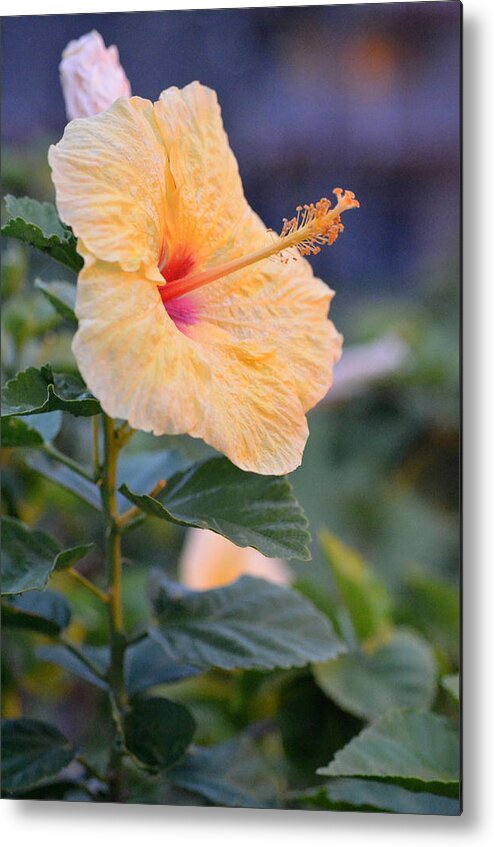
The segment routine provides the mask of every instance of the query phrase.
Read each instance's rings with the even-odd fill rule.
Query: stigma
[[[356,208],[360,205],[353,192],[336,187],[333,192],[337,199],[335,207],[328,198],[323,198],[316,203],[297,207],[295,216],[290,219],[284,219],[281,233],[269,244],[261,249],[223,264],[209,268],[201,272],[186,273],[179,278],[168,280],[164,286],[160,286],[160,293],[163,303],[182,296],[251,265],[276,255],[286,263],[293,255],[292,247],[301,256],[316,255],[324,245],[332,245],[344,228],[341,219],[341,214],[349,209]]]

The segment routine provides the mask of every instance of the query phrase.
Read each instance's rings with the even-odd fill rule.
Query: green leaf
[[[1,440],[3,448],[12,448],[19,447],[34,448],[43,446],[44,440],[39,432],[21,420],[13,417],[1,419]]]
[[[128,647],[125,654],[125,672],[126,688],[130,697],[140,692],[157,685],[174,682],[195,676],[202,672],[202,669],[189,665],[179,665],[169,661],[160,646],[149,638],[145,638],[141,641]]]
[[[124,484],[119,490],[144,512],[180,525],[207,528],[229,539],[240,547],[253,547],[268,557],[296,558],[304,560],[310,559],[310,536],[307,529],[307,521],[300,506],[295,499],[291,485],[286,478],[258,475],[240,470],[223,457],[215,457],[198,463],[184,471],[174,475],[157,499],[146,495],[137,495]]]
[[[2,229],[2,235],[18,239],[47,254],[77,273],[83,266],[83,260],[77,252],[77,243],[72,231],[63,225],[59,219],[55,207],[50,203],[46,202],[42,203],[28,197],[17,198],[7,194],[5,200],[7,220]]]
[[[145,494],[152,489],[159,480],[167,480],[178,471],[183,469],[190,464],[178,450],[147,450],[133,453],[123,452],[119,462],[117,477],[118,485],[123,484],[126,480],[131,481],[133,493]],[[120,492],[117,496],[118,507],[122,511],[128,508],[128,500]]]
[[[254,808],[277,808],[280,804],[279,793],[275,779],[258,753],[254,745],[247,737],[234,739],[210,748],[196,748],[187,755],[184,760],[167,772],[166,777],[172,784],[204,797],[213,804],[219,806]]]
[[[460,640],[460,618],[459,589],[457,585],[452,585],[445,581],[414,568],[406,574],[398,595],[399,606],[396,616],[399,621],[421,631],[436,647],[442,647],[455,661],[458,655]]]
[[[44,532],[33,530],[14,518],[2,517],[1,522],[2,537],[4,552],[2,559],[2,595],[9,594],[19,594],[26,591],[44,588],[54,567],[54,561],[59,551],[58,546],[54,540]]]
[[[261,579],[244,576],[236,582],[217,589],[193,592],[163,580],[156,603],[159,627],[150,629],[149,634],[160,646],[169,660],[181,664],[191,664],[201,667],[216,667],[228,670],[237,668],[252,669],[264,669],[296,667],[333,657],[345,649],[333,632],[330,622],[307,601],[296,592]]]
[[[409,711],[388,712],[379,722],[364,730],[339,752],[328,766],[318,769],[317,774],[334,777],[360,777],[390,781],[409,789],[419,791],[423,790],[450,796],[457,796],[459,779],[459,737],[450,721],[443,717],[429,712]]]
[[[91,395],[80,376],[62,373],[54,374],[50,366],[46,365],[38,369],[31,367],[19,373],[12,379],[7,382],[2,392],[2,416],[19,416],[52,412],[58,410],[68,412],[76,416],[91,416],[101,413],[101,408],[98,401]]]
[[[77,323],[77,318],[75,314],[76,292],[76,285],[65,281],[59,281],[47,282],[40,279],[35,279],[35,287],[43,293],[57,312],[65,319]]]
[[[183,756],[193,737],[196,729],[196,723],[190,712],[183,706],[163,698],[149,698],[140,700],[135,700],[126,716],[124,729],[126,744],[131,753],[150,768],[166,769],[176,762]]]
[[[2,790],[9,793],[18,793],[42,784],[56,775],[73,760],[76,750],[58,729],[46,723],[37,720],[17,719],[15,720],[2,720],[2,737],[1,741],[2,757]]]
[[[460,681],[459,674],[450,674],[452,675],[447,675],[442,678],[441,683],[442,687],[449,693],[456,702],[459,702],[460,698]]]
[[[82,477],[70,468],[66,466],[47,458],[43,453],[22,457],[27,466],[50,481],[61,486],[72,493],[85,503],[89,505],[97,511],[101,511],[101,502],[100,491],[97,485]]]
[[[62,422],[62,414],[58,411],[47,414],[37,415],[27,415],[20,419],[13,417],[1,418],[1,440],[3,448],[14,448],[18,447],[33,448],[40,447],[54,439],[60,430]]]
[[[24,595],[12,596],[2,602],[2,624],[14,628],[25,629],[48,635],[57,635],[68,626],[71,616],[70,608],[65,597],[57,592],[45,590],[46,591],[31,591]]]
[[[161,684],[168,684],[198,675],[202,670],[189,665],[180,666],[169,662],[158,645],[149,638],[145,638],[141,641],[128,647],[125,653],[124,673],[126,689],[130,698],[145,690]],[[107,647],[78,646],[78,650],[98,672],[94,673],[88,665],[64,645],[51,645],[38,648],[37,655],[44,661],[54,663],[78,677],[98,687],[106,690],[108,686],[102,677],[107,673],[110,661],[110,654]]]
[[[8,517],[1,517],[1,525],[3,546],[1,595],[20,594],[27,591],[44,589],[53,570],[71,566],[89,552],[95,545],[82,545],[63,551],[55,540],[44,532],[32,529],[16,519]]]
[[[429,793],[411,791],[396,785],[360,779],[335,779],[327,784],[302,793],[294,799],[297,808],[331,810],[383,811],[398,814],[454,816],[460,814],[460,805],[458,800]]]
[[[426,641],[411,633],[398,632],[386,643],[370,653],[361,651],[350,652],[324,664],[314,665],[315,678],[322,689],[344,710],[358,717],[372,721],[381,717],[389,710],[399,708],[427,708],[431,706],[436,688],[436,667],[433,653]]]
[[[310,783],[317,768],[322,761],[328,761],[363,728],[361,721],[342,711],[333,701],[328,699],[314,681],[311,670],[287,674],[284,680],[277,684],[277,705],[276,721],[280,734],[284,752],[294,773],[301,778],[304,785]]]
[[[108,670],[110,662],[110,654],[107,647],[78,646],[78,651],[83,654],[92,665],[97,669],[98,673],[93,673],[91,669],[87,664],[64,645],[50,645],[41,647],[37,651],[38,657],[42,660],[56,665],[84,680],[104,690],[108,690],[108,684],[98,674],[104,675]]]
[[[54,567],[55,570],[64,570],[72,567],[79,561],[95,548],[95,544],[91,541],[90,543],[76,546],[60,551],[55,558]]]
[[[324,530],[320,537],[322,548],[332,572],[333,577],[342,600],[350,616],[356,634],[359,641],[379,636],[390,626],[390,599],[386,588],[376,576],[372,570],[364,561],[358,552],[345,545],[335,536]]]

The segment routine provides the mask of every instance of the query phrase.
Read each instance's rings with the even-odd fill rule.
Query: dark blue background
[[[59,140],[66,119],[57,68],[66,43],[96,27],[107,44],[116,43],[134,93],[154,100],[169,85],[183,86],[195,78],[217,90],[231,144],[238,158],[247,198],[270,227],[279,228],[283,216],[290,217],[296,204],[317,200],[338,185],[354,190],[363,205],[359,212],[348,214],[346,232],[333,247],[314,259],[315,270],[339,292],[335,307],[343,310],[358,299],[418,291],[422,282],[459,251],[459,155],[460,3],[452,1],[313,7],[40,16],[3,18],[3,141],[5,148]]]

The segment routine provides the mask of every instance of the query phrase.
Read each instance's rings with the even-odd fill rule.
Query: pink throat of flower
[[[185,333],[188,327],[196,323],[198,319],[197,312],[197,301],[191,297],[183,296],[179,298],[167,299],[164,293],[168,285],[158,286],[163,305],[169,316],[180,331]],[[160,259],[159,268],[161,274],[167,284],[186,276],[193,271],[196,263],[192,253],[184,247],[181,246],[168,257]]]
[[[185,334],[188,327],[198,322],[198,311],[197,302],[190,297],[185,296],[183,297],[166,301],[162,299],[163,304],[169,316],[177,328]],[[160,293],[161,295],[164,287],[160,287]]]

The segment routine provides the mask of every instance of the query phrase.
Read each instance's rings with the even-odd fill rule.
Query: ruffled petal
[[[287,264],[271,259],[213,283],[189,295],[201,320],[218,326],[230,335],[232,340],[247,341],[254,339],[258,343],[275,351],[283,372],[289,374],[305,412],[310,409],[328,392],[332,383],[333,367],[340,357],[343,338],[328,317],[329,306],[334,292],[313,274],[310,264],[295,253]]]
[[[157,267],[162,242],[166,208],[165,187],[166,159],[165,152],[154,121],[152,103],[137,97],[119,99],[105,112],[91,118],[74,120],[67,125],[62,140],[48,151],[56,193],[56,202],[61,218],[73,228],[75,235],[83,241],[86,248],[98,258],[110,262],[118,262],[124,270],[135,271],[142,265]]]
[[[226,455],[240,468],[264,474],[281,474],[290,472],[300,465],[308,433],[307,421],[292,379],[270,345],[264,348],[255,340],[236,341],[219,327],[201,320],[188,329],[188,336],[197,343],[210,366],[212,379],[209,388],[209,398],[204,398],[203,417],[198,427],[189,431],[191,435],[198,436]]]
[[[294,470],[300,463],[308,432],[303,409],[290,376],[272,351],[264,349],[255,341],[235,341],[222,328],[201,321],[187,326],[187,335],[177,328],[163,306],[157,287],[139,274],[123,272],[118,265],[96,262],[86,264],[79,277],[76,311],[80,326],[74,338],[73,349],[82,375],[108,415],[128,420],[132,427],[160,435],[166,433],[186,433],[201,438],[245,470],[266,474],[282,474]]]
[[[242,236],[246,224],[258,219],[245,199],[237,163],[224,130],[216,92],[195,81],[183,89],[172,87],[163,92],[155,106],[155,115],[168,156],[170,173],[175,191],[168,190],[167,224],[172,249],[184,244],[193,248],[196,265],[201,268],[233,257],[243,249]],[[257,245],[250,240],[250,251]],[[260,225],[259,235],[266,230]]]
[[[235,158],[230,150],[215,92],[196,82],[181,90],[171,88],[164,92],[155,108],[176,189],[176,199],[172,203],[169,191],[168,203],[171,240],[176,243],[193,244],[198,269],[228,261],[262,248],[274,237],[246,202]],[[273,258],[205,287],[192,295],[201,320],[221,328],[231,336],[232,342],[255,339],[260,345],[276,351],[283,370],[290,374],[304,410],[310,409],[325,395],[332,382],[332,366],[340,358],[342,338],[327,317],[333,292],[313,275],[311,265],[293,250],[293,257],[287,265]]]

